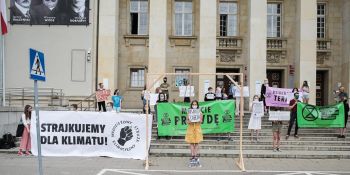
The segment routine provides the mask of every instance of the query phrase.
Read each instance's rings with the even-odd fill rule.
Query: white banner
[[[145,159],[148,153],[146,150],[146,118],[144,114],[123,113],[91,112],[61,111],[40,111],[40,127],[42,156],[106,156],[118,158],[122,158]],[[31,133],[32,153],[37,156],[36,121],[34,118],[31,122]],[[148,117],[149,127],[148,148],[149,148],[151,137],[152,115]],[[34,112],[32,116],[35,116]]]
[[[269,111],[269,120],[274,121],[289,121],[290,119],[290,111]]]
[[[249,97],[249,87],[248,86],[244,86],[243,89],[243,97]],[[240,97],[241,96],[240,91],[240,90],[237,86],[237,88],[234,95],[236,97]]]
[[[265,116],[264,115],[264,106],[262,101],[256,102],[255,100],[252,104],[252,111],[254,115],[254,116],[259,117]]]

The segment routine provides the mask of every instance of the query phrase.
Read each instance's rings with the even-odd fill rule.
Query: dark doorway
[[[216,78],[216,86],[220,86],[225,88],[226,90],[225,94],[226,92],[227,94],[231,83],[231,80],[226,76],[217,75]],[[239,73],[239,68],[217,68],[216,71],[218,73]],[[240,76],[234,76],[233,78],[232,76],[233,80],[238,81],[238,77]]]
[[[270,87],[283,88],[283,70],[277,70],[273,69],[275,70],[268,69],[267,72],[267,78],[269,82],[269,85]]]
[[[329,103],[326,103],[327,99],[327,92],[328,92],[326,84],[328,84],[328,71],[324,70],[320,71],[317,71],[316,76],[316,105],[319,106],[327,105]]]

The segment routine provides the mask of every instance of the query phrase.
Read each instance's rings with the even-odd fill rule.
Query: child
[[[280,137],[282,126],[282,121],[272,121],[272,125],[273,139],[273,151],[276,152],[276,151],[281,152],[280,147],[279,149],[280,143]]]
[[[114,92],[114,95],[112,97],[113,105],[113,109],[118,113],[120,112],[122,104],[122,96],[119,95],[119,91],[117,88]]]
[[[202,133],[201,124],[203,119],[203,115],[202,114],[199,110],[197,114],[197,117],[199,112],[199,120],[193,120],[192,116],[191,118],[189,113],[187,116],[187,120],[186,120],[188,125],[186,134],[185,139],[186,142],[190,144],[191,156],[193,157],[191,157],[189,167],[196,166],[202,167],[201,166],[199,162],[198,155],[199,144],[202,140],[203,142],[203,137]],[[193,109],[199,109],[198,101],[195,100],[191,102],[191,103],[189,111]]]
[[[252,130],[251,131],[251,141],[253,141],[253,133],[255,129],[256,132],[256,139],[257,143],[259,141],[258,137],[259,133],[259,131],[261,128],[261,117],[263,116],[253,113],[252,111],[251,115],[249,122],[248,129]],[[258,102],[259,102],[259,98],[258,95],[254,95],[253,100],[253,102]],[[252,110],[253,112],[255,107],[254,103],[252,105]]]

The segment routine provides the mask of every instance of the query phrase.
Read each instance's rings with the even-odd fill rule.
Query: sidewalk
[[[297,173],[306,174],[299,171],[317,171],[324,174],[350,174],[350,160],[322,159],[264,159],[259,158],[255,159],[248,158],[244,160],[247,173],[242,173],[235,163],[236,159],[228,158],[201,158],[202,168],[189,168],[187,165],[189,161],[187,157],[150,157],[151,166],[149,167],[149,171],[144,171],[143,163],[144,161],[128,159],[120,159],[100,157],[43,157],[44,174],[61,174],[68,175],[72,174],[97,175],[141,174],[197,174],[260,174],[267,175],[276,174]],[[0,153],[0,171],[2,175],[18,175],[23,174],[24,170],[28,174],[37,174],[37,158],[33,156],[28,157],[24,156],[20,157],[14,154],[8,154]],[[312,175],[317,173],[308,173]],[[327,173],[330,171],[334,173]]]

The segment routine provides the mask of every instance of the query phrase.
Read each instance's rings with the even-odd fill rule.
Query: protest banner
[[[120,113],[107,113],[87,112],[65,111],[40,111],[40,128],[42,155],[45,156],[106,156],[118,158],[122,158],[145,159],[147,154],[146,151],[146,118],[144,114]],[[31,138],[36,138],[36,120],[31,120]],[[32,147],[32,153],[37,156],[38,153],[36,139],[31,139]],[[152,123],[152,116],[148,117],[149,123]],[[147,138],[148,145],[150,145],[150,137]],[[151,133],[151,127],[149,127],[149,133]]]
[[[194,90],[194,86],[179,86],[179,97],[193,97],[195,96],[194,92],[195,92]]]
[[[266,95],[265,99],[266,103],[266,106],[277,107],[288,107],[289,105],[290,99],[291,101],[294,97],[294,92],[293,94],[292,89],[283,88],[279,88],[267,87],[266,91]],[[302,92],[299,92],[299,98],[298,100],[302,101]]]
[[[203,134],[214,133],[225,133],[234,131],[235,102],[234,100],[223,100],[219,101],[199,102],[200,111],[201,111],[203,115],[203,120],[201,126]],[[180,136],[186,134],[187,126],[186,121],[188,113],[189,103],[159,103],[157,106],[158,128],[158,136]]]
[[[308,104],[302,103],[298,103],[297,110],[297,114],[298,126],[300,127],[321,128],[343,128],[344,126],[344,105],[343,103],[339,103],[334,105],[324,106],[316,106]]]

